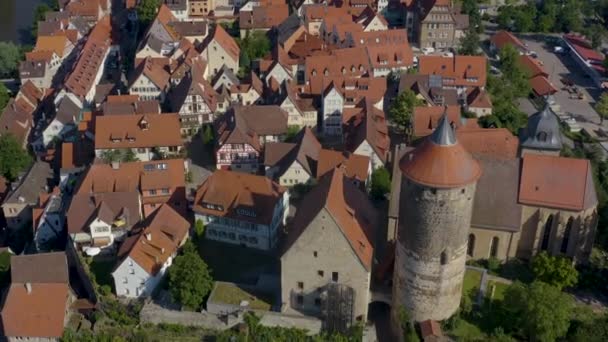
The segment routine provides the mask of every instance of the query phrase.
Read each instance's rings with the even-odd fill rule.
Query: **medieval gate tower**
[[[412,320],[421,321],[429,319],[442,320],[449,318],[459,307],[466,260],[467,244],[476,184],[481,174],[480,164],[457,141],[445,113],[433,134],[414,150],[404,155],[400,162],[400,168],[403,174],[400,204],[398,234],[396,246],[393,288],[393,318],[397,323],[399,308],[404,307]]]

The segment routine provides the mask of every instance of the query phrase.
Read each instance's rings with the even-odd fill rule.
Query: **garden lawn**
[[[243,289],[235,285],[221,282],[217,282],[216,286],[209,299],[212,302],[222,303],[234,305],[240,305],[242,301],[249,301],[249,308],[259,310],[269,311],[271,308],[271,300],[269,300],[270,296],[264,295],[259,293],[255,294],[251,291]]]
[[[463,294],[468,295],[473,291],[476,294],[480,287],[482,274],[480,271],[472,269],[466,269],[464,277],[463,286]]]
[[[504,298],[504,294],[509,285],[501,282],[492,281],[488,281],[487,290],[487,296],[489,297],[491,294],[492,287],[495,286],[494,295],[492,299],[493,300],[498,300],[502,301]]]
[[[468,322],[463,319],[458,319],[455,325],[454,329],[448,332],[450,336],[454,337],[458,341],[487,341],[487,338],[480,328],[473,324]]]
[[[261,273],[278,273],[278,260],[272,256],[246,247],[219,242],[206,239],[202,239],[197,243],[199,253],[202,258],[209,267],[214,280],[241,283],[255,283],[257,276]]]

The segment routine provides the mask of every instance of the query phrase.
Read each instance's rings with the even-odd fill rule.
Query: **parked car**
[[[565,49],[561,46],[554,46],[553,51],[553,52],[557,54],[561,54],[565,53]]]

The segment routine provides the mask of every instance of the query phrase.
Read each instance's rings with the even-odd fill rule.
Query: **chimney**
[[[146,233],[145,236],[147,241],[151,241],[152,239],[152,234],[150,233]]]
[[[28,294],[31,294],[32,290],[32,287],[30,282],[26,282],[28,283],[25,283],[25,287]]]
[[[112,169],[116,170],[119,169],[120,165],[120,162],[118,161],[112,161],[111,164]]]

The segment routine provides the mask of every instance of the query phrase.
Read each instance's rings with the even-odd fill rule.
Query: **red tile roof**
[[[183,145],[180,130],[179,114],[148,114],[140,115],[134,114],[132,115],[97,116],[95,124],[95,149],[102,149],[133,148],[154,147],[171,147]]]
[[[71,92],[78,96],[85,97],[95,84],[95,77],[101,68],[103,68],[102,62],[110,47],[111,41],[111,25],[109,16],[105,16],[97,23],[90,33],[83,48],[82,49],[76,65],[65,83],[66,88]]]
[[[374,229],[377,218],[377,212],[364,193],[349,181],[345,181],[345,176],[340,168],[336,168],[320,180],[319,184],[312,189],[302,200],[301,205],[289,228],[284,249],[286,253],[311,223],[318,213],[324,209],[328,212],[348,241],[353,251],[365,269],[371,272],[373,253]]]
[[[508,44],[510,44],[517,48],[524,50],[528,50],[527,49],[524,44],[514,35],[510,32],[501,30],[494,35],[489,40],[499,49],[501,49]]]
[[[583,37],[575,34],[565,34],[563,37],[574,49],[581,57],[587,61],[592,63],[594,62],[598,63],[602,63],[605,57],[600,53],[591,48],[591,44]]]
[[[547,77],[549,75],[544,69],[541,61],[528,55],[519,55],[519,61],[522,66],[526,71],[530,77],[534,77],[540,75]]]
[[[497,128],[495,129],[473,129],[457,130],[456,135],[459,142],[473,155],[484,155],[495,158],[503,158],[507,159],[516,158],[518,153],[519,143],[518,138],[511,133],[508,129],[502,128]]]
[[[430,135],[436,128],[443,114],[447,111],[448,120],[457,128],[463,125],[461,118],[461,111],[460,106],[456,105],[450,106],[423,106],[415,107],[413,112],[412,119],[413,133],[415,137],[424,137]]]
[[[531,87],[536,96],[545,96],[554,94],[558,92],[558,90],[545,76],[539,75],[534,77],[529,80]]]
[[[469,87],[475,86],[482,87],[486,85],[486,66],[487,60],[485,56],[465,56],[457,55],[453,57],[433,56],[419,56],[419,74],[438,75],[442,75],[444,85],[462,86]]]
[[[524,154],[519,192],[519,200],[521,204],[577,211],[588,209],[597,205],[597,196],[595,190],[590,160],[531,154]]]
[[[282,200],[286,189],[264,176],[253,175],[244,173],[222,170],[216,170],[197,190],[193,210],[198,213],[231,218],[242,221],[246,221],[258,224],[270,225],[273,218],[275,206]],[[254,215],[243,214],[240,209],[252,210]],[[216,209],[209,208],[206,204],[214,205]]]

